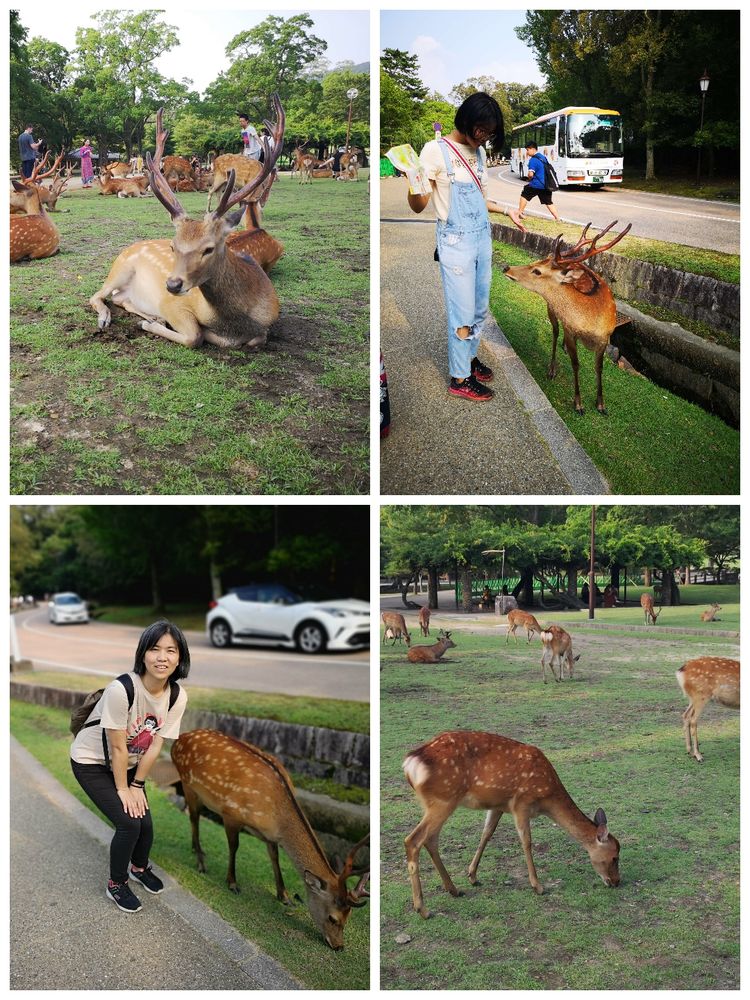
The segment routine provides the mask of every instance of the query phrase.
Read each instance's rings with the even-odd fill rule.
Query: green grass
[[[687,317],[675,310],[632,299],[624,299],[628,303],[641,312],[663,322],[676,324],[709,342],[714,343],[739,353],[740,345],[739,337],[715,328],[699,320]]]
[[[186,889],[216,912],[240,933],[278,961],[310,989],[366,989],[369,984],[369,913],[367,908],[353,911],[346,928],[344,952],[333,953],[318,932],[304,903],[289,911],[276,901],[271,870],[265,845],[253,837],[242,836],[237,857],[237,879],[242,893],[236,897],[226,887],[227,846],[224,831],[219,825],[205,820],[201,821],[201,843],[207,858],[207,874],[199,875],[190,846],[190,827],[187,815],[180,813],[168,799],[165,791],[149,786],[149,801],[155,829],[155,839],[151,858]],[[11,732],[80,802],[99,815],[72,775],[68,761],[70,736],[67,731],[68,713],[11,701]],[[304,885],[282,850],[280,854],[283,876],[289,892],[305,897]]]
[[[533,259],[521,249],[495,242],[493,278],[490,300],[492,312],[517,353],[572,433],[610,483],[615,494],[737,494],[739,490],[739,432],[727,426],[723,421],[647,380],[625,373],[605,358],[603,381],[607,417],[595,412],[596,393],[593,355],[584,348],[579,348],[581,396],[587,413],[581,418],[573,410],[573,377],[569,359],[558,343],[558,375],[553,381],[546,376],[551,352],[551,331],[544,299],[503,277],[503,264],[522,265]]]
[[[61,232],[61,253],[50,259],[13,265],[10,282],[12,401],[11,487],[13,493],[254,494],[363,494],[368,488],[369,203],[366,183],[297,185],[287,177],[275,185],[263,222],[285,245],[285,255],[270,274],[281,303],[281,317],[263,351],[226,350],[206,345],[193,352],[139,330],[137,318],[115,310],[111,329],[100,334],[88,298],[101,286],[118,252],[137,240],[169,237],[173,230],[167,214],[155,198],[136,200],[100,197],[95,191],[76,191],[58,203],[64,211],[53,216]],[[180,198],[194,218],[204,214],[206,195],[188,193]]]
[[[699,724],[703,766],[687,757],[680,725],[685,702],[673,673],[687,658],[704,654],[738,656],[738,643],[725,639],[648,633],[613,634],[572,629],[575,651],[581,654],[573,681],[541,684],[539,641],[506,645],[501,634],[476,634],[452,621],[455,648],[438,665],[420,669],[407,664],[404,650],[385,648],[381,678],[381,985],[383,989],[739,989],[739,715],[711,705]],[[479,885],[472,887],[465,874],[479,839],[484,813],[459,808],[442,829],[439,853],[464,897],[454,898],[445,893],[426,851],[419,858],[425,901],[434,916],[426,922],[413,911],[402,840],[421,818],[421,810],[400,769],[409,749],[449,728],[491,731],[538,746],[552,762],[570,794],[587,816],[604,807],[612,833],[621,841],[621,887],[605,890],[583,850],[544,816],[531,823],[534,858],[546,894],[537,897],[530,888],[521,847],[511,819],[504,815],[482,859]],[[402,932],[412,937],[406,945],[395,942]]]
[[[666,195],[736,202],[740,202],[740,189],[738,177],[728,178],[710,179],[704,174],[701,178],[700,186],[696,186],[696,176],[664,176],[661,172],[655,180],[646,181],[643,176],[643,170],[635,171],[626,167],[623,184],[616,187],[623,190],[637,190]],[[616,186],[612,185],[607,190],[611,190]]]

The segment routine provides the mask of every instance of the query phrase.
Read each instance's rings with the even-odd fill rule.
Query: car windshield
[[[301,603],[304,599],[281,584],[260,584],[258,585],[236,588],[232,591],[240,601],[290,605]]]
[[[67,594],[63,595],[59,595],[55,597],[55,604],[60,605],[74,605],[81,604],[82,602],[79,596],[75,594]]]

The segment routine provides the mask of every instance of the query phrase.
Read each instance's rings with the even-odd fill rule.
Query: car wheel
[[[227,648],[232,645],[232,634],[231,629],[228,623],[221,619],[217,619],[210,625],[210,637],[212,645],[218,648]]]
[[[303,623],[299,626],[295,635],[295,640],[297,648],[300,652],[308,654],[314,654],[324,652],[327,645],[327,636],[324,629],[319,623],[312,621],[308,621]]]

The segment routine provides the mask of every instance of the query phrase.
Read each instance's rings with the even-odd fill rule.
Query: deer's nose
[[[511,265],[507,264],[503,267],[503,273],[507,272],[509,270],[510,266]]]
[[[182,279],[178,278],[169,278],[166,283],[166,287],[169,292],[173,294],[177,294],[181,291],[183,283]]]

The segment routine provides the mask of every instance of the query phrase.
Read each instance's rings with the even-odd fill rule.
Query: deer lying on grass
[[[584,414],[580,396],[577,345],[578,340],[594,353],[597,384],[597,411],[606,415],[602,387],[602,370],[604,354],[616,325],[616,307],[614,298],[606,282],[582,262],[611,248],[629,232],[631,224],[606,245],[598,247],[596,242],[616,225],[615,220],[595,237],[586,239],[586,235],[591,223],[584,228],[576,246],[566,251],[560,251],[562,235],[558,236],[548,257],[526,266],[504,267],[504,273],[509,279],[542,296],[546,302],[553,335],[552,352],[548,375],[554,379],[556,372],[556,350],[560,324],[563,329],[564,347],[571,360],[574,378],[574,406],[577,413]]]
[[[448,648],[456,648],[456,644],[452,640],[450,630],[443,635],[442,630],[436,643],[429,646],[413,646],[408,650],[407,659],[413,663],[437,663]]]
[[[350,151],[342,154],[339,161],[339,178],[347,180],[353,179],[358,182],[359,157],[357,151]]]
[[[723,608],[717,603],[713,602],[708,610],[701,613],[700,618],[702,622],[720,621],[721,619],[716,618],[717,612]]]
[[[418,619],[422,637],[428,637],[430,633],[430,623],[431,613],[429,607],[424,606],[419,609]]]
[[[527,634],[527,641],[530,643],[535,632],[542,633],[542,629],[534,615],[520,610],[510,610],[507,615],[508,629],[506,633],[506,644],[511,633],[517,643],[516,628],[521,627],[526,628]]]
[[[698,750],[697,725],[698,719],[706,705],[711,701],[728,708],[740,709],[740,661],[725,658],[709,656],[691,660],[685,663],[676,673],[678,684],[689,701],[688,707],[683,714],[683,726],[687,753],[702,763],[703,757]]]
[[[109,327],[112,317],[105,298],[143,318],[141,328],[188,347],[197,348],[204,340],[222,347],[259,347],[266,343],[269,328],[279,315],[279,302],[270,280],[256,261],[229,248],[227,238],[231,228],[240,221],[244,208],[229,216],[228,211],[253,194],[271,173],[282,147],[285,117],[277,94],[272,99],[277,116],[276,123],[265,122],[273,137],[273,145],[265,138],[265,163],[254,179],[233,194],[234,178],[232,171],[218,208],[198,222],[189,218],[148,153],[147,169],[154,192],[169,213],[175,228],[174,238],[137,243],[125,249],[115,261],[103,286],[89,301],[97,313],[99,330]],[[157,160],[169,134],[161,129],[161,111],[157,120]]]
[[[14,179],[13,184],[16,195],[22,198],[25,206],[23,214],[10,214],[10,263],[16,262],[28,257],[33,260],[49,257],[59,251],[60,233],[42,205],[39,187],[34,185],[28,186]]]
[[[599,808],[592,822],[581,812],[565,789],[554,768],[542,752],[535,747],[486,732],[444,732],[409,753],[403,763],[403,770],[423,809],[423,819],[404,840],[415,910],[424,918],[430,917],[423,898],[419,869],[419,855],[423,846],[427,849],[447,891],[454,896],[460,895],[438,853],[439,832],[451,814],[460,806],[488,811],[478,848],[468,869],[469,882],[477,885],[477,870],[484,850],[504,812],[511,813],[524,851],[530,883],[536,893],[544,893],[534,865],[531,846],[530,820],[540,814],[546,815],[586,849],[596,872],[608,888],[619,885],[619,842],[608,832],[605,812]]]
[[[284,253],[284,245],[261,226],[260,217],[260,203],[251,201],[247,205],[244,216],[245,229],[231,232],[227,238],[227,246],[235,253],[243,253],[251,256],[267,274]]]
[[[65,171],[58,170],[65,154],[63,149],[55,160],[51,168],[45,172],[41,172],[46,163],[49,156],[49,152],[45,155],[44,159],[36,163],[30,177],[19,181],[27,187],[36,187],[39,192],[41,202],[48,211],[55,211],[57,201],[67,184],[72,174],[72,167]],[[10,214],[25,214],[28,206],[27,200],[22,192],[13,189],[10,198]],[[41,181],[52,176],[52,182],[49,188],[43,185]]]
[[[560,626],[552,624],[539,633],[543,644],[543,653],[541,664],[543,681],[546,685],[546,678],[545,667],[548,665],[553,675],[553,679],[559,682],[562,678],[564,667],[567,666],[568,676],[572,681],[573,671],[573,664],[580,659],[580,654],[574,657],[572,650],[572,640],[570,634]],[[555,667],[556,663],[558,668],[558,675],[555,674]]]
[[[183,157],[171,155],[163,158],[161,165],[161,170],[168,184],[172,190],[189,191],[197,191],[197,186],[195,173],[189,161]]]
[[[658,611],[654,611],[654,606],[653,597],[647,593],[640,596],[640,604],[644,612],[645,625],[651,624],[655,625],[658,617],[662,609],[660,605]]]
[[[220,815],[224,824],[229,850],[227,881],[230,892],[239,893],[234,865],[242,829],[266,843],[274,875],[277,899],[286,904],[291,903],[279,865],[279,847],[283,848],[305,884],[308,908],[315,924],[331,948],[342,950],[345,925],[352,909],[367,905],[366,883],[370,872],[354,871],[354,860],[358,851],[367,841],[369,834],[352,849],[339,873],[332,868],[308,820],[298,804],[289,775],[276,758],[247,743],[236,740],[217,731],[201,729],[183,734],[173,745],[171,755],[180,775],[192,827],[192,845],[200,872],[206,872],[205,859],[199,840],[199,817],[203,806]],[[354,875],[362,876],[353,891],[347,885],[347,880]]]
[[[407,628],[403,614],[392,612],[382,612],[381,618],[388,634],[384,634],[383,643],[387,638],[392,638],[392,645],[395,645],[396,638],[400,643],[402,636],[405,640],[408,648],[411,644],[411,636]]]
[[[307,183],[312,183],[313,177],[333,177],[332,165],[334,161],[333,157],[323,160],[317,159],[312,154],[308,153],[303,155],[301,162],[301,175],[300,184]]]
[[[100,189],[99,194],[104,196],[115,195],[120,198],[148,196],[149,178],[145,175],[134,177],[112,177],[111,168],[104,168],[98,178]]]

